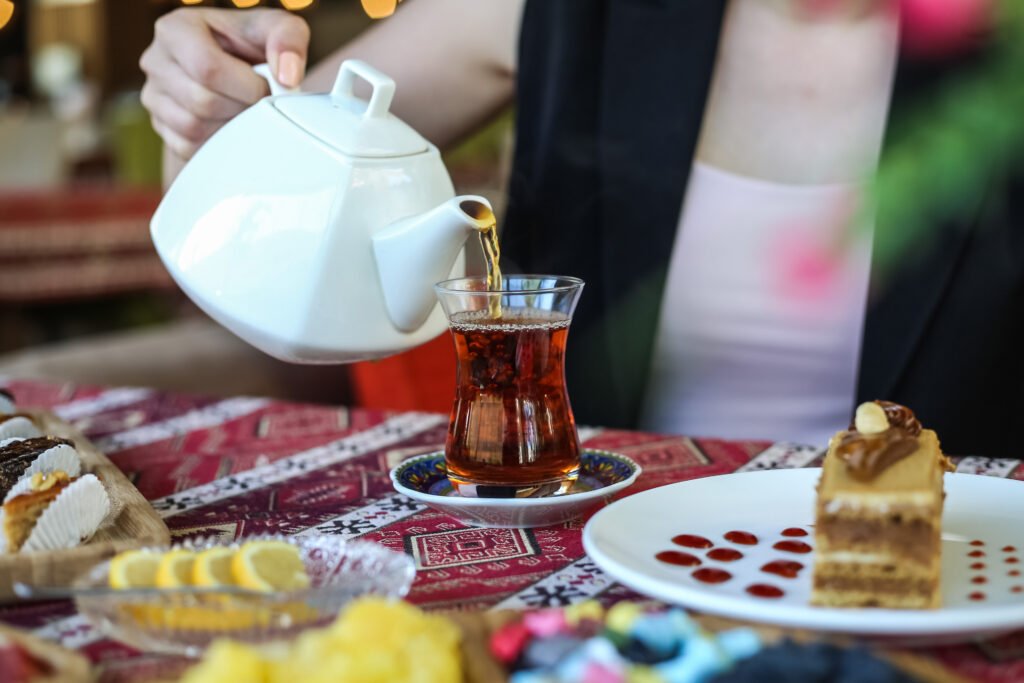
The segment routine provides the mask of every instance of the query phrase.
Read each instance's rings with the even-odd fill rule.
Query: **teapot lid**
[[[397,157],[420,153],[428,150],[428,142],[411,127],[389,112],[395,88],[394,80],[360,60],[346,60],[342,65],[332,91],[328,94],[285,96],[272,98],[271,103],[284,115],[309,133],[348,156],[359,157]],[[369,102],[354,95],[353,90],[356,75],[373,86]]]

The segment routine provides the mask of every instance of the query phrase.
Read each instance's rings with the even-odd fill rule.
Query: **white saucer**
[[[472,498],[458,496],[447,479],[443,451],[410,458],[392,470],[390,474],[395,490],[448,514],[466,524],[479,527],[526,528],[547,526],[567,522],[581,515],[633,483],[641,472],[640,466],[625,455],[585,448],[581,454],[579,479],[570,491],[562,495],[531,498]]]
[[[586,552],[603,570],[628,587],[658,599],[708,613],[789,627],[868,636],[926,637],[934,641],[993,634],[1024,626],[1024,482],[983,476],[950,473],[945,479],[946,500],[943,527],[943,608],[935,610],[845,609],[814,607],[809,602],[813,555],[784,552],[772,548],[786,528],[798,527],[808,531],[807,537],[787,539],[813,543],[815,489],[820,468],[753,472],[710,477],[665,486],[622,499],[594,515],[582,535]],[[673,566],[655,558],[659,552],[673,549],[697,555],[703,566],[727,570],[733,578],[718,584],[702,583],[691,576],[697,567]],[[672,538],[681,534],[699,535],[713,541],[714,547],[739,550],[745,557],[729,563],[707,559],[708,549],[691,549],[674,544]],[[804,567],[795,578],[785,578],[760,571],[771,560],[799,561]],[[745,588],[754,583],[776,586],[786,593],[780,598],[761,598],[747,593]],[[757,545],[743,545],[724,541],[724,533],[735,530],[750,532],[759,538]],[[971,593],[984,593],[984,599],[971,599]],[[983,576],[985,583],[973,583]]]

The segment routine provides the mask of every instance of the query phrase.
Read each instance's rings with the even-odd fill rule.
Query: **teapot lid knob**
[[[369,102],[363,115],[363,119],[387,117],[395,91],[395,83],[393,79],[370,65],[360,60],[351,59],[343,62],[330,95],[333,102],[337,103],[354,97],[355,77],[360,77],[371,85],[372,92]]]
[[[336,81],[330,93],[271,98],[268,104],[320,141],[351,157],[374,158],[399,157],[423,153],[429,150],[429,143],[418,133],[389,111],[395,92],[396,85],[393,79],[362,61],[348,60],[341,65]],[[371,93],[368,100],[355,95],[354,90],[357,77],[371,85]]]

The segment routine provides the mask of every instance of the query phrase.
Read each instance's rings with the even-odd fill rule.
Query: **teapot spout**
[[[494,214],[488,201],[481,196],[466,195],[455,197],[424,213],[398,220],[375,231],[372,237],[374,255],[389,317],[396,328],[404,332],[413,332],[426,321],[437,302],[432,285],[448,278],[458,255],[468,237],[476,232],[484,230],[494,223]]]

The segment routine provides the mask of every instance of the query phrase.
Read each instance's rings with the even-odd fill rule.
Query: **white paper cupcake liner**
[[[23,478],[16,483],[8,492],[4,498],[3,503],[7,502],[13,498],[24,493],[29,493],[32,489],[32,485],[31,478]],[[0,508],[0,528],[2,528],[2,522],[3,516],[2,508]]]
[[[3,504],[16,496],[31,490],[31,484],[32,476],[37,473],[49,474],[58,471],[63,471],[71,478],[79,477],[81,473],[81,461],[75,449],[65,444],[61,444],[39,455],[29,466],[4,497]]]
[[[21,416],[17,416],[0,423],[0,439],[6,439],[18,437],[25,438],[36,438],[44,435],[32,421],[25,417]]]
[[[99,527],[111,511],[111,501],[102,483],[94,475],[86,474],[71,484],[43,511],[29,536],[21,548],[21,552],[30,552],[71,548],[89,539]]]
[[[76,450],[71,446],[64,444],[60,444],[39,455],[29,466],[20,477],[18,483],[26,479],[30,479],[35,473],[49,473],[62,470],[72,478],[78,477],[81,473],[81,460]]]
[[[12,437],[0,439],[0,449],[1,449],[13,443],[19,442],[25,440],[25,437]]]
[[[0,394],[0,415],[13,413],[17,411],[15,404],[9,397],[3,394]]]

